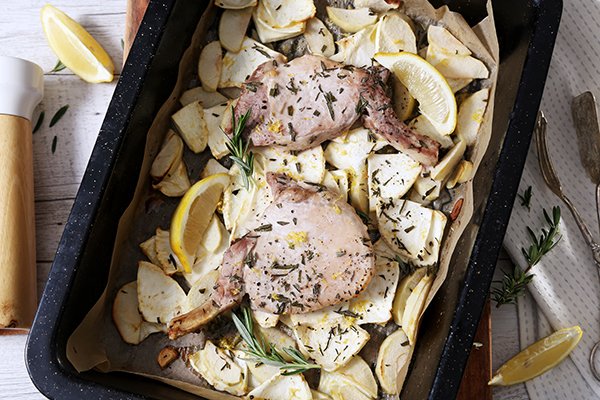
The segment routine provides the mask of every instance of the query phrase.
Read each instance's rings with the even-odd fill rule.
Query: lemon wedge
[[[173,215],[170,230],[170,243],[173,251],[181,263],[186,273],[191,272],[197,250],[210,223],[219,201],[225,189],[229,184],[229,174],[219,173],[208,177],[194,184],[183,196]]]
[[[582,337],[582,330],[578,325],[573,327],[561,329],[529,346],[501,366],[488,384],[505,386],[520,383],[536,377],[551,369],[563,361],[576,346]]]
[[[98,42],[79,24],[64,13],[51,5],[45,5],[41,11],[41,19],[44,32],[51,48],[65,66],[85,81],[93,83],[106,82],[112,82],[114,75],[114,65],[110,57]]]
[[[376,53],[374,57],[379,63],[394,73],[399,80],[408,90],[411,96],[419,102],[419,110],[432,124],[441,135],[450,135],[455,129],[457,121],[457,105],[453,92],[446,80],[435,67],[419,56],[408,52],[398,53]]]

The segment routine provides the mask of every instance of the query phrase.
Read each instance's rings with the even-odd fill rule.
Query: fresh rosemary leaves
[[[238,331],[249,349],[241,350],[250,357],[250,360],[277,367],[282,371],[282,375],[292,375],[302,373],[310,369],[320,369],[320,366],[309,362],[299,351],[291,347],[284,348],[280,351],[276,349],[272,343],[266,342],[259,332],[255,332],[250,309],[246,307],[242,307],[242,318],[238,317],[236,313],[232,313],[232,319]],[[283,355],[290,357],[291,361],[287,361]]]
[[[520,197],[521,202],[521,206],[526,207],[530,212],[530,206],[532,195],[532,186],[530,186],[522,193],[524,194],[518,194],[519,199]]]
[[[532,280],[535,275],[530,272],[531,268],[538,264],[542,257],[553,249],[560,240],[559,233],[559,225],[561,217],[561,208],[557,206],[552,209],[552,218],[544,208],[543,212],[548,228],[543,228],[539,238],[529,226],[527,230],[532,242],[528,249],[522,248],[522,252],[527,262],[527,267],[524,271],[516,265],[511,273],[505,273],[501,281],[496,281],[501,285],[492,289],[492,299],[496,302],[496,306],[499,307],[504,304],[516,303],[518,298],[523,294],[526,287]]]
[[[249,151],[250,139],[245,144],[242,136],[247,120],[250,115],[250,109],[236,121],[234,109],[232,106],[232,136],[228,138],[226,145],[228,150],[230,151],[230,157],[233,162],[238,165],[242,176],[245,188],[248,189],[253,172],[253,165],[254,157],[253,153]]]

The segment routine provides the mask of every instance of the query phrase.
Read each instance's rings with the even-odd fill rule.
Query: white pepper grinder
[[[19,58],[0,56],[0,330],[9,329],[30,329],[37,306],[36,271],[34,201],[32,137],[32,118],[33,110],[43,97],[43,71],[38,65]]]

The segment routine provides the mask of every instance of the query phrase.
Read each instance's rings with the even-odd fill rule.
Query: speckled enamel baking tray
[[[155,114],[170,94],[176,79],[179,60],[188,46],[197,23],[208,1],[194,0],[152,0],[144,18],[112,99],[60,243],[28,342],[26,356],[29,373],[36,387],[51,399],[192,399],[198,397],[158,382],[126,374],[94,372],[77,373],[67,361],[65,347],[68,338],[98,298],[106,284],[108,269],[97,266],[110,265],[111,252],[119,219],[132,198],[141,166],[146,134]],[[405,399],[451,399],[456,396],[491,280],[526,158],[562,11],[562,0],[493,0],[493,5],[501,56],[493,122],[494,136],[474,183],[475,187],[488,193],[486,200],[476,204],[472,227],[467,229],[458,245],[448,277],[424,317],[417,349],[401,397]],[[436,7],[445,4],[464,15],[473,26],[486,15],[485,0],[432,1]]]

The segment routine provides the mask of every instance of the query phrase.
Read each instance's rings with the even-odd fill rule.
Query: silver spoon
[[[539,111],[535,127],[536,144],[539,164],[544,180],[549,188],[567,205],[592,252],[595,263],[600,277],[600,245],[595,240],[589,229],[569,198],[564,193],[560,182],[552,165],[548,152],[546,140],[546,132],[547,122],[544,116],[543,112]],[[592,373],[595,378],[600,381],[600,374],[596,369],[594,361],[596,352],[600,346],[600,341],[595,344],[590,354],[589,362]]]
[[[581,160],[584,167],[588,175],[596,186],[596,201],[598,220],[600,224],[600,130],[595,99],[592,93],[587,91],[574,98],[572,104],[572,114],[576,128]],[[600,347],[600,341],[598,341],[592,349],[589,360],[591,369],[595,378],[600,381],[600,373],[596,370],[595,359],[596,352]],[[598,271],[600,278],[600,268]]]

